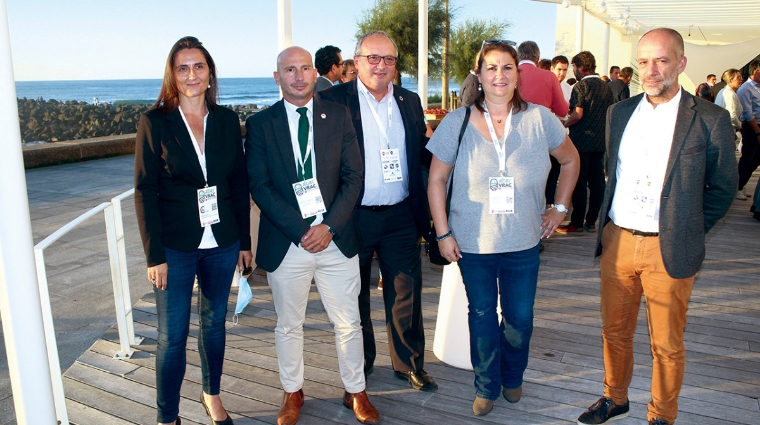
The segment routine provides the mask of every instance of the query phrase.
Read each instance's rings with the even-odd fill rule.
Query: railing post
[[[117,323],[120,345],[121,350],[114,355],[114,359],[126,359],[131,357],[134,351],[131,347],[131,341],[128,329],[127,310],[122,287],[118,248],[116,227],[114,217],[114,205],[112,204],[107,206],[104,211],[108,251],[110,264]]]
[[[34,249],[35,264],[43,324],[45,339],[47,347],[47,354],[51,377],[56,414],[60,424],[69,425],[64,390],[63,385],[55,331],[45,265],[43,248],[34,248]]]
[[[125,312],[127,337],[131,345],[139,345],[145,339],[142,337],[136,337],[134,331],[134,320],[133,320],[130,288],[127,263],[125,241],[125,237],[121,204],[121,200],[135,193],[134,188],[112,199],[114,225],[117,241],[117,247],[120,277],[120,283]]]

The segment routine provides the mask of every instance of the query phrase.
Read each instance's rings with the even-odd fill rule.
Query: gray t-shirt
[[[465,108],[460,108],[446,115],[427,144],[427,149],[442,162],[451,165],[455,162],[449,226],[462,252],[481,254],[514,252],[532,248],[540,241],[541,216],[545,209],[545,188],[548,174],[551,167],[549,153],[561,145],[566,135],[565,129],[557,117],[547,108],[529,103],[527,110],[514,114],[512,120],[512,130],[506,140],[507,160],[505,175],[514,177],[515,191],[515,214],[490,214],[488,181],[489,177],[499,176],[498,156],[490,138],[484,138],[470,122],[467,127],[457,156],[458,137],[464,117]]]

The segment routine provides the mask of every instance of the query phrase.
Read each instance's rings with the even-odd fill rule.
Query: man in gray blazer
[[[677,400],[683,380],[685,359],[684,336],[687,309],[695,276],[705,256],[705,234],[724,216],[732,201],[738,177],[735,168],[733,133],[728,112],[709,102],[695,97],[680,88],[677,77],[686,67],[683,40],[679,32],[659,27],[645,34],[637,46],[638,67],[644,94],[614,104],[608,109],[606,134],[608,181],[601,210],[603,231],[598,236],[597,256],[601,254],[601,302],[605,373],[604,380],[604,396],[579,417],[577,424],[604,424],[629,415],[628,389],[633,373],[633,342],[641,296],[645,296],[653,364],[650,401],[647,416],[650,425],[674,424],[678,410]]]

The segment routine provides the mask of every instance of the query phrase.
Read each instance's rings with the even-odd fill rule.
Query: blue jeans
[[[529,344],[533,328],[533,311],[539,264],[539,244],[532,248],[523,251],[491,254],[480,254],[462,253],[462,258],[458,261],[469,303],[468,322],[469,326],[471,359],[475,374],[476,396],[489,400],[496,400],[503,388],[516,388],[522,385],[523,374],[528,364]],[[501,325],[497,313],[497,297],[500,297],[502,312]]]
[[[168,268],[167,285],[165,290],[154,289],[158,319],[158,344],[156,358],[157,422],[168,423],[176,419],[179,411],[180,391],[186,368],[186,345],[189,329],[194,279],[198,276],[198,307],[200,319],[200,331],[198,339],[198,348],[201,361],[203,391],[210,395],[219,395],[226,336],[225,324],[230,288],[239,254],[239,241],[226,248],[198,249],[187,253],[164,247]]]

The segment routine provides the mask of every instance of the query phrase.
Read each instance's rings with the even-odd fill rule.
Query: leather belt
[[[659,236],[659,232],[645,232],[633,229],[626,228],[618,226],[621,229],[630,233],[635,236],[650,237],[655,237]]]
[[[367,210],[375,212],[383,212],[388,210],[394,207],[399,204],[396,204],[392,205],[386,205],[370,206],[362,205],[358,207],[360,209]]]

